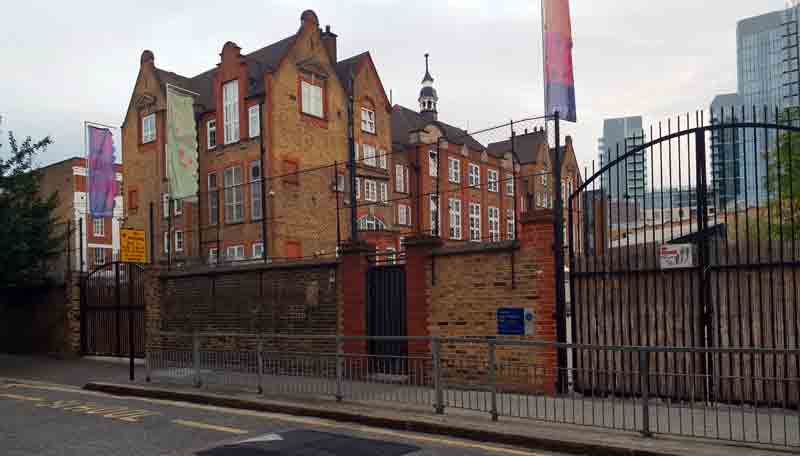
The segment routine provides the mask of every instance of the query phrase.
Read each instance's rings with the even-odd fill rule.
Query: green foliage
[[[768,154],[769,165],[768,170],[769,206],[770,220],[768,232],[773,240],[795,240],[800,239],[800,133],[792,132],[785,132],[779,136],[778,147]],[[788,120],[797,117],[786,111],[779,122],[787,125],[796,123]]]
[[[58,203],[58,198],[55,194],[43,199],[39,193],[39,176],[32,168],[33,158],[45,150],[53,141],[48,137],[34,143],[29,136],[20,145],[14,137],[12,132],[8,133],[10,156],[6,156],[0,148],[0,287],[22,286],[46,281],[47,261],[58,256],[64,239],[63,235],[56,233],[56,225],[53,213]]]

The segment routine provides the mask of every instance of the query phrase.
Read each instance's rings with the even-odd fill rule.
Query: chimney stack
[[[331,60],[332,65],[338,63],[337,48],[337,35],[332,32],[330,25],[326,25],[324,32],[322,32],[321,36],[322,42]]]

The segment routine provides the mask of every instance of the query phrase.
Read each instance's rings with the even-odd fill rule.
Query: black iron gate
[[[145,338],[143,268],[139,265],[114,262],[99,267],[93,271],[84,279],[81,306],[81,320],[82,352],[87,355],[118,356],[129,356],[132,344],[135,357],[144,357],[145,349]]]
[[[369,337],[407,337],[406,274],[404,265],[371,265],[368,271],[367,285],[368,291],[367,320],[367,329]],[[369,355],[377,361],[386,365],[395,365],[399,368],[408,353],[408,341],[390,340],[371,340],[368,347]]]
[[[568,198],[569,285],[573,309],[571,323],[572,341],[579,344],[617,346],[655,346],[735,348],[800,348],[800,301],[797,283],[800,272],[800,182],[794,182],[794,175],[800,175],[800,129],[787,122],[785,111],[733,108],[714,111],[707,117],[701,112],[626,135],[625,141],[602,152],[599,170],[593,165],[585,182]],[[777,387],[770,392],[735,388],[728,379],[748,375],[797,377],[800,367],[799,357],[775,357],[771,361],[727,354],[716,356],[680,356],[661,352],[652,359],[653,367],[681,378],[707,378],[692,394],[679,384],[660,383],[654,386],[658,395],[678,398],[713,393],[720,399],[748,401],[781,397]],[[582,355],[573,360],[576,371],[635,371],[640,360],[606,353],[605,357]],[[625,383],[610,379],[606,383],[576,375],[575,384],[620,393]]]

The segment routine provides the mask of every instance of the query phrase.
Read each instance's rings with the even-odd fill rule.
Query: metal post
[[[336,395],[335,395],[337,402],[342,402],[343,398],[343,390],[344,358],[343,353],[344,355],[343,342],[341,336],[337,336],[336,339],[337,354],[336,357]]]
[[[489,348],[489,377],[491,392],[491,410],[490,410],[492,421],[498,421],[497,398],[497,394],[498,390],[497,386],[496,365],[496,340],[493,338],[488,340]]]
[[[200,341],[199,334],[196,329],[193,333],[193,355],[194,377],[194,386],[198,388],[202,386],[202,383],[200,371]]]
[[[562,166],[560,150],[561,146],[560,135],[560,115],[557,110],[554,115],[555,150],[552,159],[553,166],[555,203],[554,212],[554,243],[556,292],[557,342],[562,343],[566,342],[565,294],[563,236],[563,198],[561,185],[562,175],[561,171]],[[557,388],[560,393],[565,393],[567,384],[565,370],[567,366],[566,351],[560,347],[557,352],[558,371],[557,382]]]
[[[151,364],[151,355],[149,349],[146,345],[145,352],[145,380],[148,384],[151,380],[152,369]]]
[[[261,227],[263,260],[265,264],[268,263],[267,246],[267,205],[266,200],[267,196],[266,191],[266,151],[264,146],[263,117],[263,106],[264,102],[263,100],[258,104],[259,114],[259,138],[261,157],[260,166],[261,164],[261,179],[260,183],[261,189],[261,200],[262,220]]]
[[[155,216],[154,205],[152,200],[149,205],[149,214],[150,248],[150,264],[153,265],[156,263],[155,238]]]
[[[652,433],[650,429],[649,391],[650,373],[650,353],[644,349],[639,352],[639,366],[640,374],[641,394],[642,416],[642,429],[641,433],[646,437],[652,437]]]
[[[167,262],[168,270],[171,270],[172,248],[173,248],[172,235],[172,225],[173,203],[173,199],[170,193],[168,196],[167,216],[168,220],[167,241],[165,244],[167,252]]]
[[[334,193],[336,200],[336,218],[337,248],[337,254],[341,246],[341,210],[340,195],[344,195],[344,188],[341,189],[341,193],[338,184],[338,161],[334,161],[334,189],[335,187]]]
[[[79,242],[78,240],[79,248],[79,271],[82,272],[85,270],[84,253],[84,219],[80,217],[79,222]]]
[[[116,336],[116,349],[114,353],[121,354],[121,324],[120,320],[121,306],[120,279],[120,270],[119,272],[120,263],[114,263],[115,277],[115,285],[114,292],[116,307],[115,318]]]
[[[133,264],[127,264],[128,306],[128,326],[129,348],[129,377],[130,381],[135,381],[135,364],[134,360],[135,356],[134,325],[133,305],[134,303],[134,281],[133,274],[135,269]]]
[[[263,364],[264,366],[263,359],[263,340],[259,337],[257,348],[257,362],[258,364],[257,368],[258,384],[258,394],[263,394]]]
[[[434,406],[436,414],[444,414],[444,399],[441,375],[441,340],[436,336],[432,341],[433,372],[433,376],[435,392],[435,402]]]
[[[351,74],[349,82],[350,94],[347,106],[348,114],[348,141],[349,153],[348,166],[350,173],[350,228],[351,242],[356,242],[359,236],[357,224],[357,210],[356,187],[356,171],[357,173],[354,124],[354,98],[352,94],[354,89],[354,82]]]

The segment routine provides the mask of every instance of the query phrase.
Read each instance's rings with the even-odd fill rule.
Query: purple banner
[[[117,185],[115,167],[115,150],[113,142],[113,136],[110,130],[88,126],[89,146],[89,197],[90,213],[93,218],[112,217],[118,189]]]
[[[543,8],[545,51],[545,82],[546,114],[553,115],[557,111],[562,119],[573,122],[577,121],[573,67],[572,49],[573,45],[569,5],[569,0],[543,0]]]

